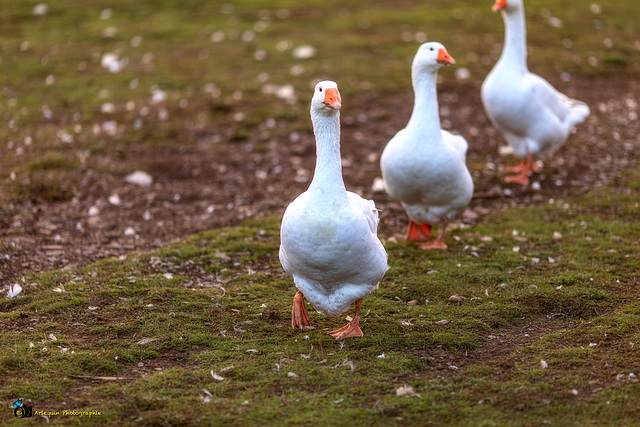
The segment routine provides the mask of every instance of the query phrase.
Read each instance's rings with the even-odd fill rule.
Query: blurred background
[[[0,9],[0,282],[12,281],[24,271],[73,266],[135,249],[156,247],[196,231],[234,224],[249,218],[282,213],[294,196],[305,190],[312,177],[315,157],[308,107],[313,85],[323,78],[337,81],[343,98],[342,147],[346,187],[376,201],[383,208],[381,234],[389,238],[405,231],[405,214],[373,183],[380,174],[378,161],[384,145],[407,122],[413,103],[409,65],[418,46],[425,41],[441,41],[458,63],[440,71],[439,98],[443,127],[466,137],[470,145],[468,162],[476,183],[476,197],[461,221],[471,224],[500,207],[544,202],[596,186],[621,185],[640,187],[638,104],[640,65],[640,5],[637,1],[531,0],[526,2],[530,68],[568,95],[588,102],[593,114],[547,164],[531,190],[505,186],[500,175],[505,166],[514,163],[503,140],[489,124],[480,103],[479,87],[500,54],[505,30],[500,15],[491,11],[492,0],[426,1],[212,1],[25,1],[1,0]]]

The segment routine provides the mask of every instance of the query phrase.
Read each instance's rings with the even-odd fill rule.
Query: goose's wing
[[[529,79],[533,92],[533,94],[539,102],[552,112],[562,123],[570,113],[572,104],[580,101],[575,101],[569,98],[560,92],[544,79],[538,75],[530,74]]]
[[[442,136],[444,141],[449,144],[453,146],[463,159],[465,159],[468,148],[468,143],[464,137],[460,135],[455,135],[445,130],[442,130]]]
[[[351,205],[366,218],[370,230],[373,234],[377,234],[377,229],[379,222],[379,211],[376,207],[374,201],[363,198],[357,194],[352,192],[347,192]]]

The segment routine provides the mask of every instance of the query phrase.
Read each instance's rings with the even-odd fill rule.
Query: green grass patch
[[[617,190],[594,190],[588,197],[572,198],[558,204],[502,211],[481,225],[452,231],[460,239],[448,252],[424,252],[405,242],[387,243],[391,268],[377,292],[365,299],[362,323],[365,338],[337,342],[326,334],[346,321],[311,313],[316,330],[302,331],[290,329],[290,306],[294,288],[277,263],[279,217],[248,221],[239,226],[201,233],[153,253],[138,253],[121,260],[107,260],[75,270],[50,272],[25,277],[23,294],[1,301],[0,369],[7,380],[0,389],[3,401],[26,396],[37,410],[61,410],[67,408],[102,411],[104,416],[92,419],[99,424],[127,423],[137,419],[145,423],[324,424],[336,419],[359,425],[404,425],[429,418],[438,424],[475,425],[516,424],[523,416],[533,424],[600,423],[599,410],[611,415],[610,426],[632,422],[639,414],[634,402],[640,391],[636,377],[640,345],[637,272],[629,271],[624,259],[638,247],[631,231],[637,226],[633,220],[603,206],[604,198],[620,207],[638,202]],[[409,395],[396,396],[397,388],[412,386]]]

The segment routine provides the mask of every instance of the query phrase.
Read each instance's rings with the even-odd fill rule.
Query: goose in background
[[[585,103],[568,97],[559,92],[544,79],[528,70],[527,63],[526,30],[523,0],[496,0],[492,10],[501,12],[505,26],[505,41],[500,58],[482,84],[481,95],[483,106],[491,122],[505,137],[513,149],[514,154],[524,159],[519,165],[506,169],[517,174],[505,178],[506,182],[528,185],[530,172],[536,172],[536,160],[552,154],[564,143],[574,126],[584,121],[590,113],[590,109]]]
[[[410,240],[422,240],[430,237],[431,233],[432,223],[441,223],[441,230],[436,240],[419,244],[422,249],[447,249],[444,239],[447,225],[450,219],[464,210],[472,198],[474,185],[466,163],[467,141],[461,136],[456,136],[441,128],[438,106],[436,83],[438,70],[443,66],[456,63],[441,43],[429,42],[420,46],[412,63],[412,80],[414,92],[414,108],[406,127],[398,132],[387,144],[382,154],[380,163],[385,190],[393,198],[399,201],[409,217],[409,222],[405,239]]]

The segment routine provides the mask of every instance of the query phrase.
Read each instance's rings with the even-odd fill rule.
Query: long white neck
[[[513,12],[507,13],[504,11],[501,12],[505,26],[505,43],[500,57],[498,62],[504,62],[517,71],[527,72],[527,63],[526,30],[524,11],[525,9],[521,8]]]
[[[324,194],[347,194],[342,175],[340,149],[340,117],[338,111],[325,112],[311,109],[311,116],[316,143],[316,165],[313,178],[309,190],[319,190]]]
[[[437,77],[437,69],[419,70],[414,66],[412,69],[412,78],[414,93],[414,106],[412,114],[406,127],[422,134],[440,135],[441,129],[439,114],[436,83]]]

